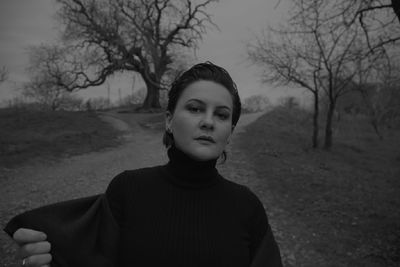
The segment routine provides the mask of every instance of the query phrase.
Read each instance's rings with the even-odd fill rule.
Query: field
[[[315,150],[311,149],[311,116],[300,110],[275,109],[251,125],[242,139],[241,148],[253,162],[258,178],[256,189],[270,206],[266,207],[271,221],[276,222],[278,239],[283,249],[289,251],[285,261],[288,266],[400,266],[400,130],[386,131],[384,141],[378,139],[364,118],[348,116],[336,123],[334,145],[331,152],[320,149]]]
[[[341,121],[335,121],[333,150],[311,149],[311,115],[303,110],[283,108],[276,108],[259,118],[234,140],[235,153],[239,153],[245,164],[238,162],[231,163],[229,153],[226,167],[234,174],[246,173],[243,168],[250,168],[252,174],[242,179],[260,198],[264,204],[282,253],[285,266],[322,266],[326,267],[355,266],[400,266],[400,129],[384,130],[384,139],[380,141],[364,117],[342,116]],[[0,115],[0,169],[17,169],[22,165],[36,165],[38,173],[48,162],[92,151],[102,151],[114,147],[112,161],[104,159],[110,166],[101,162],[92,170],[81,169],[69,166],[58,166],[63,170],[53,176],[44,171],[45,175],[35,174],[40,186],[32,186],[41,189],[24,191],[31,176],[24,177],[16,176],[19,187],[13,184],[5,204],[1,214],[7,218],[25,209],[56,200],[53,189],[66,198],[103,190],[113,173],[133,164],[135,160],[153,162],[160,154],[162,150],[160,143],[164,117],[162,113],[149,116],[142,114],[121,114],[117,115],[131,126],[135,124],[141,126],[131,144],[126,144],[120,133],[104,122],[94,113],[83,112],[75,113],[60,112],[50,113],[21,110],[1,110]],[[4,262],[13,262],[10,241],[0,240],[5,253]],[[22,195],[33,202],[16,197],[12,202],[13,196]],[[15,182],[9,176],[3,183]],[[97,157],[103,158],[102,152]],[[54,189],[57,184],[61,189]]]
[[[122,142],[119,138],[120,133],[104,122],[94,113],[88,112],[62,112],[64,111],[51,112],[39,111],[21,108],[19,109],[0,109],[0,167],[12,168],[24,163],[33,163],[38,161],[42,162],[85,153],[98,150],[117,145]]]

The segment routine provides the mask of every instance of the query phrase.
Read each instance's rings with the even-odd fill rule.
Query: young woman
[[[115,244],[107,242],[102,250],[116,249],[117,257],[109,266],[239,266],[282,266],[278,247],[272,234],[263,205],[249,189],[225,179],[218,172],[215,166],[219,158],[226,159],[225,149],[240,116],[241,104],[235,84],[225,69],[208,62],[195,65],[184,73],[172,84],[166,114],[165,131],[163,140],[168,150],[169,162],[165,165],[122,172],[112,180],[105,193],[105,201],[117,226],[117,239],[112,239]],[[53,265],[57,250],[53,250],[61,241],[52,241],[50,234],[29,229],[19,228],[12,236],[20,246],[19,255],[24,266],[48,266],[53,255]],[[99,231],[92,239],[96,239],[107,233]],[[75,237],[77,241],[75,245],[79,246],[79,237]]]

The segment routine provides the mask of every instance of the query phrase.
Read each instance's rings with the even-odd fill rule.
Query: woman
[[[223,178],[215,167],[217,161],[221,156],[225,160],[226,154],[224,150],[230,139],[241,113],[241,104],[235,84],[226,70],[208,62],[195,65],[184,73],[173,83],[170,91],[165,124],[166,129],[163,140],[168,150],[169,161],[166,165],[123,172],[113,179],[106,190],[105,199],[118,226],[117,259],[116,266],[251,266],[281,266],[280,254],[268,223],[264,208],[258,198],[244,186],[236,184]],[[44,233],[28,229],[19,229],[12,236],[20,246],[19,253],[24,266],[44,266],[49,264],[53,253]]]

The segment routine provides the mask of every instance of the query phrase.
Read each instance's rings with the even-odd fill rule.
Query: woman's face
[[[189,85],[182,93],[178,100],[173,115],[167,110],[166,117],[166,126],[172,133],[174,140],[175,146],[195,160],[204,161],[218,158],[222,153],[226,146],[233,130],[232,123],[233,102],[232,97],[227,89],[223,86],[215,82],[203,80],[199,80]]]

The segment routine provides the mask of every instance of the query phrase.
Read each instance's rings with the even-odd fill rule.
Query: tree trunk
[[[316,90],[314,93],[314,104],[313,123],[313,129],[312,144],[313,148],[318,148],[318,144],[319,126],[318,120],[319,116],[319,98],[318,93]]]
[[[329,104],[326,121],[325,132],[325,140],[324,147],[326,150],[330,150],[332,146],[333,133],[332,126],[333,116],[335,108],[335,102],[333,101],[332,100]]]
[[[159,99],[159,88],[154,85],[154,84],[150,82],[145,80],[146,85],[147,89],[147,94],[145,99],[142,105],[141,109],[145,110],[154,109],[160,109],[161,107]]]

